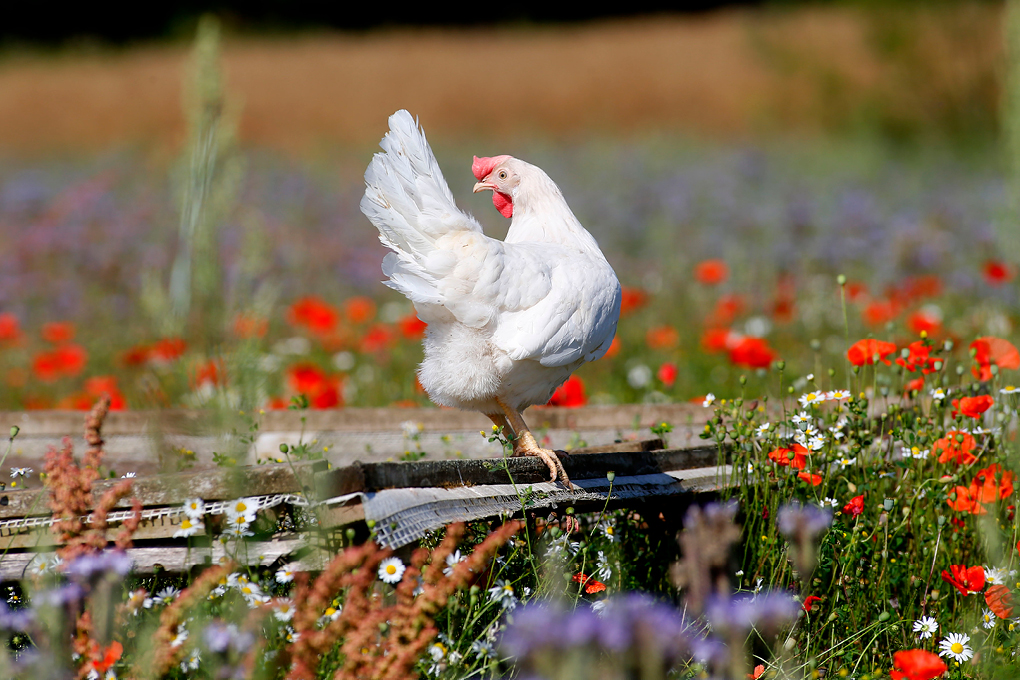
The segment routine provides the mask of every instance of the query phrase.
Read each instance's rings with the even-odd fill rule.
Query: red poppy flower
[[[980,502],[978,502],[977,495],[971,488],[957,485],[950,493],[947,503],[953,509],[960,512],[965,512],[976,515],[987,514],[986,510]],[[955,493],[955,499],[952,497]]]
[[[592,577],[588,576],[583,573],[578,573],[572,577],[572,581],[583,584],[586,593],[591,594],[604,591],[606,590],[606,586]]]
[[[697,281],[706,285],[716,285],[725,281],[729,275],[728,267],[724,261],[720,259],[705,260],[697,264],[694,269],[694,276]]]
[[[1001,499],[1005,499],[1012,495],[1014,488],[1013,482],[1014,474],[1010,471],[1003,472],[1002,466],[998,464],[993,464],[988,467],[978,471],[971,485],[971,494],[981,503],[991,503]]]
[[[305,364],[292,365],[288,370],[288,384],[293,392],[305,395],[313,408],[323,409],[342,406],[342,400],[340,392],[340,381],[338,377],[329,375],[313,364]]]
[[[0,344],[14,344],[19,342],[22,338],[22,333],[18,319],[13,313],[0,313]]]
[[[821,475],[804,472],[800,472],[798,475],[798,478],[804,481],[809,483],[813,486],[817,486],[821,484],[822,480]]]
[[[623,287],[621,295],[621,308],[620,312],[621,316],[629,314],[645,306],[648,301],[648,294],[639,288]]]
[[[215,359],[210,359],[196,368],[192,377],[192,383],[195,388],[201,387],[207,384],[213,386],[221,385],[225,383],[222,362]]]
[[[103,674],[113,666],[120,659],[123,652],[123,645],[119,642],[115,641],[105,648],[101,648],[96,641],[92,640],[90,654],[92,667],[99,673]]]
[[[336,309],[318,297],[308,296],[295,301],[290,307],[287,314],[289,323],[296,326],[304,327],[313,333],[320,336],[331,334],[336,328],[339,318],[339,314]]]
[[[573,408],[583,406],[587,403],[584,384],[582,380],[577,375],[572,375],[561,385],[555,390],[547,405]]]
[[[725,328],[709,328],[703,334],[701,340],[701,345],[704,350],[708,352],[719,352],[726,351],[736,345],[742,337]]]
[[[865,283],[854,281],[849,281],[844,288],[846,297],[849,302],[856,302],[865,299],[869,294],[869,289]]]
[[[858,341],[848,349],[847,354],[848,359],[853,366],[860,366],[874,364],[876,356],[887,365],[891,365],[891,361],[887,357],[897,351],[894,343],[872,339],[864,339]]]
[[[81,373],[87,363],[88,355],[87,351],[79,345],[70,343],[58,347],[49,352],[38,353],[33,360],[33,371],[38,379],[47,382],[52,382],[62,377],[74,377]]]
[[[866,324],[872,326],[882,326],[896,318],[898,311],[897,305],[890,301],[871,301],[861,314]]]
[[[908,316],[907,325],[911,332],[918,335],[923,332],[929,335],[939,335],[942,331],[942,320],[940,315],[929,309],[923,308],[913,312]]]
[[[70,341],[74,339],[76,331],[75,325],[70,322],[51,322],[43,325],[41,333],[43,339],[54,344],[62,344]]]
[[[989,260],[984,263],[983,268],[983,273],[986,281],[992,285],[999,285],[1009,281],[1013,278],[1014,274],[1012,267],[1002,261]]]
[[[664,362],[659,368],[657,372],[658,379],[667,386],[672,387],[674,384],[678,375],[678,369],[675,363],[669,362]]]
[[[649,329],[646,334],[646,343],[649,348],[655,350],[670,350],[676,348],[679,344],[679,334],[677,330],[671,326],[658,326]]]
[[[935,275],[921,275],[906,279],[897,292],[899,297],[903,299],[908,303],[923,298],[938,297],[941,293],[943,288],[941,279]]]
[[[419,319],[416,314],[412,313],[400,319],[397,324],[403,337],[409,340],[417,340],[423,337],[428,324]]]
[[[943,570],[941,576],[944,581],[954,586],[962,595],[966,596],[979,591],[983,589],[985,585],[985,573],[982,566],[966,567],[962,565],[950,565],[950,571]]]
[[[104,376],[94,376],[89,378],[85,381],[84,390],[93,404],[101,397],[105,394],[109,396],[111,401],[110,410],[123,410],[126,406],[125,399],[119,388],[116,376],[106,375]]]
[[[233,332],[236,337],[244,339],[261,338],[265,336],[268,330],[268,320],[261,317],[249,314],[239,314],[235,316],[233,323]]]
[[[1001,584],[991,585],[985,593],[985,598],[988,608],[998,617],[1002,619],[1008,619],[1012,617],[1014,607],[1012,594],[1008,587]]]
[[[603,358],[609,358],[619,353],[621,345],[620,341],[618,337],[614,337],[614,338],[609,348]]]
[[[377,353],[384,352],[390,348],[396,340],[396,335],[391,327],[381,324],[375,324],[365,333],[360,342],[360,350],[364,353]]]
[[[949,669],[943,660],[935,653],[920,649],[899,651],[894,654],[894,665],[896,669],[890,671],[891,680],[933,680],[942,676]]]
[[[855,517],[856,517],[862,513],[864,508],[864,495],[862,494],[851,499],[842,509],[842,513]]]
[[[978,365],[971,369],[976,378],[982,381],[991,380],[991,367],[993,363],[1001,369],[1009,369],[1013,370],[1020,369],[1020,353],[1014,345],[1007,340],[991,337],[981,337],[971,343],[970,348],[974,353],[974,360]]]
[[[747,674],[747,678],[751,680],[757,680],[764,674],[765,668],[763,664],[759,664],[754,667],[752,674]]]
[[[823,598],[816,596],[807,596],[802,605],[802,609],[807,612],[810,612],[815,602],[820,602]]]
[[[965,416],[973,418],[978,418],[994,404],[994,399],[989,395],[981,395],[974,397],[963,397],[959,399],[953,399],[952,404],[954,408],[952,412],[952,417],[955,418],[958,411]]]
[[[140,366],[148,362],[151,351],[149,347],[145,345],[138,345],[124,352],[121,356],[122,363],[126,366],[133,367]]]
[[[918,377],[907,382],[904,389],[904,393],[907,397],[914,391],[920,392],[924,388],[925,382],[924,377]]]
[[[735,365],[753,369],[762,368],[768,368],[777,356],[764,339],[751,337],[745,337],[735,344],[729,353],[729,361]]]
[[[376,305],[371,299],[361,296],[358,296],[347,299],[344,303],[344,312],[347,319],[353,324],[361,324],[366,323],[375,318],[376,310]]]
[[[180,357],[185,351],[187,346],[185,341],[180,338],[165,338],[158,341],[149,348],[148,355],[149,360],[159,362],[170,362]]]
[[[746,302],[741,296],[735,295],[724,295],[717,302],[713,310],[707,320],[707,325],[717,327],[726,326],[732,324],[736,317],[744,311],[746,307]]]
[[[778,466],[789,466],[802,471],[806,465],[806,455],[811,452],[799,444],[794,443],[791,448],[779,448],[774,450],[768,454],[769,459],[773,460]]]
[[[976,447],[976,440],[970,434],[954,430],[947,432],[945,437],[940,438],[933,443],[932,450],[933,454],[939,454],[938,460],[941,464],[953,461],[964,465],[968,465],[976,461],[977,457],[972,452]]]
[[[924,374],[935,372],[934,364],[941,360],[930,356],[931,347],[921,340],[912,343],[907,347],[909,354],[907,358],[899,357],[895,360],[897,364],[912,372],[919,370]]]

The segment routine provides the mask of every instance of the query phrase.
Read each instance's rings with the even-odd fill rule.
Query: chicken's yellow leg
[[[513,431],[514,437],[514,455],[536,456],[545,462],[549,468],[551,476],[550,481],[554,482],[558,479],[569,488],[573,488],[569,478],[556,452],[548,449],[541,448],[519,412],[509,406],[501,399],[497,397],[496,401],[504,412],[505,420]],[[489,418],[496,422],[496,418],[490,414]]]

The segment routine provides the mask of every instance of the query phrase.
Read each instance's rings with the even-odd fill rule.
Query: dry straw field
[[[777,11],[738,10],[690,17],[662,17],[562,27],[509,27],[497,29],[396,31],[269,38],[236,37],[227,39],[224,56],[229,87],[239,106],[241,135],[247,142],[292,150],[307,150],[326,145],[375,142],[387,114],[402,106],[416,112],[438,138],[547,133],[559,136],[592,132],[623,133],[674,130],[709,136],[744,136],[790,129],[827,130],[874,124],[894,131],[930,127],[955,131],[993,124],[997,106],[997,74],[1001,55],[1002,7],[993,3],[893,10],[836,8]],[[0,150],[9,153],[91,150],[126,144],[156,149],[174,147],[182,134],[181,83],[188,45],[160,44],[113,51],[68,51],[52,54],[13,52],[0,58]]]

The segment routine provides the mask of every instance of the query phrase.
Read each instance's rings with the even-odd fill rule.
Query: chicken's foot
[[[556,451],[540,447],[537,441],[525,422],[521,413],[507,405],[503,400],[497,397],[496,401],[505,414],[489,414],[489,418],[499,427],[503,425],[496,419],[501,419],[508,424],[514,435],[513,446],[515,456],[534,456],[540,458],[548,467],[550,471],[550,481],[556,482],[558,478],[568,489],[573,487]]]

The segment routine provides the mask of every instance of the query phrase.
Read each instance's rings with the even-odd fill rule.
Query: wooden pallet
[[[377,539],[394,547],[410,542],[414,537],[455,519],[468,520],[520,510],[520,495],[531,495],[530,508],[540,512],[570,504],[582,511],[589,507],[625,504],[637,499],[709,492],[728,482],[729,466],[721,465],[716,447],[666,449],[660,439],[579,449],[565,459],[564,466],[576,486],[573,490],[549,483],[547,466],[536,458],[440,460],[396,463],[357,463],[333,469],[324,461],[231,468],[135,478],[132,497],[139,498],[147,515],[135,535],[135,547],[130,551],[138,572],[147,573],[160,568],[177,572],[231,555],[231,546],[202,533],[189,540],[172,538],[182,520],[181,507],[191,498],[200,497],[208,504],[250,495],[274,500],[269,513],[280,518],[311,502],[321,530],[336,531],[356,526],[359,536],[367,535],[367,521],[374,522]],[[48,518],[47,491],[38,489],[0,492],[0,580],[19,578],[39,553],[54,550],[53,535],[44,523]],[[323,547],[307,544],[306,536],[281,531],[269,540],[248,542],[246,555],[263,563],[281,561],[304,551],[306,560],[324,559],[326,555],[307,557]],[[96,498],[120,480],[107,480],[93,485]],[[127,511],[132,501],[125,498],[114,510]],[[417,527],[409,532],[400,525],[410,523]]]

